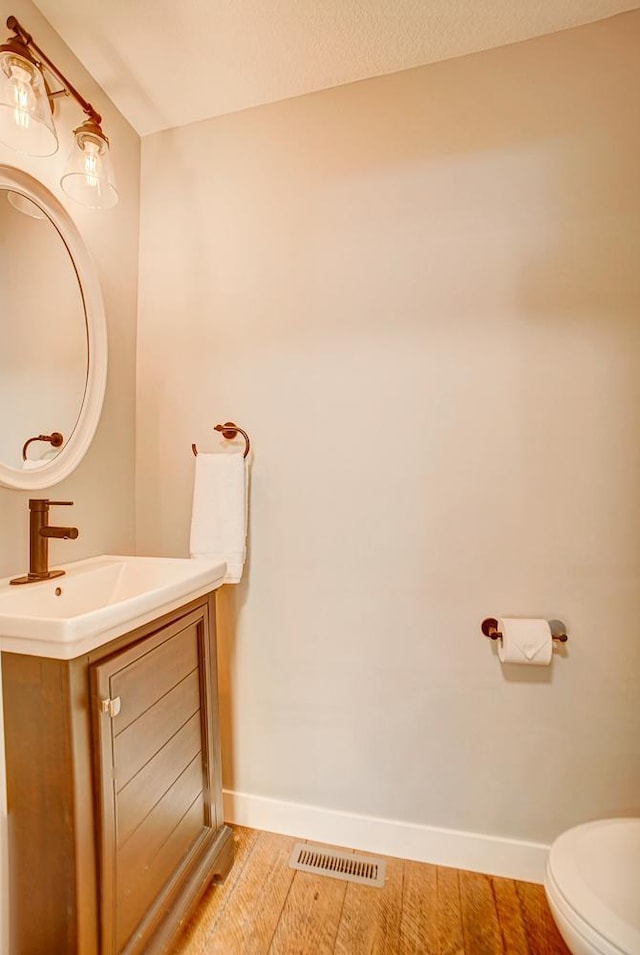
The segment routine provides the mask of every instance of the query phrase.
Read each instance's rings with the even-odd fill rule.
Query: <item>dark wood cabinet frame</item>
[[[181,925],[211,880],[224,878],[233,861],[232,831],[223,824],[217,698],[215,594],[196,600],[81,657],[67,661],[9,653],[2,654],[8,805],[10,892],[10,955],[131,955],[168,953]],[[100,707],[119,673],[136,673],[137,662],[175,638],[192,642],[197,651],[203,814],[202,827],[171,874],[145,910],[130,937],[118,940],[118,863],[114,755],[114,718]]]

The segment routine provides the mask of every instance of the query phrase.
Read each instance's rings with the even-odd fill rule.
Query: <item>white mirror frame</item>
[[[55,458],[36,469],[21,470],[0,463],[0,485],[14,489],[27,490],[43,489],[56,485],[74,471],[88,450],[100,419],[105,392],[107,372],[107,331],[103,299],[97,269],[77,227],[63,206],[38,180],[16,168],[0,164],[0,189],[7,189],[23,194],[38,204],[46,213],[56,228],[67,248],[76,272],[85,309],[88,344],[88,363],[86,387],[83,402],[75,428]]]

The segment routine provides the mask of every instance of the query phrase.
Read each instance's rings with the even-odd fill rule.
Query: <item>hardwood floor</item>
[[[296,839],[237,827],[234,831],[236,861],[225,883],[210,887],[174,950],[174,955],[334,955],[569,955],[550,916],[542,886],[397,859],[387,859],[387,880],[382,890],[290,869],[287,864]]]

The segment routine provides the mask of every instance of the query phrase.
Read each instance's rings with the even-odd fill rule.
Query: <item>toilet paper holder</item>
[[[481,628],[483,634],[493,640],[502,640],[502,634],[499,628],[498,620],[495,618],[486,618],[482,621]],[[568,640],[568,636],[565,631],[564,625],[559,621],[550,621],[552,640],[565,644]]]

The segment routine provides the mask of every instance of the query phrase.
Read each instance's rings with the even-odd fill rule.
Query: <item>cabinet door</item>
[[[207,605],[193,612],[121,652],[91,667],[94,704],[97,712],[99,797],[101,802],[100,883],[102,918],[102,951],[106,954],[141,952],[218,827],[214,794],[211,706],[212,657]]]

